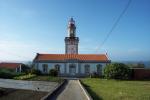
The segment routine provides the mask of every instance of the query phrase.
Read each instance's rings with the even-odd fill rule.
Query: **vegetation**
[[[90,78],[94,78],[103,77],[101,76],[96,72],[94,72],[90,74]]]
[[[32,74],[41,75],[42,74],[40,70],[32,68],[32,69],[28,72]]]
[[[30,68],[29,65],[25,64],[22,64],[22,72],[26,72],[25,73],[29,72]]]
[[[19,80],[24,80],[29,79],[37,76],[34,74],[27,74],[29,75],[18,76],[14,77],[14,79]]]
[[[50,69],[49,72],[50,76],[58,76],[58,70],[56,69]]]
[[[13,77],[17,76],[24,75],[24,73],[19,73],[14,71],[14,70],[3,68],[1,68],[0,71],[0,78],[12,79]]]
[[[43,75],[45,76],[37,76],[29,79],[27,80],[34,81],[46,81],[57,82],[61,82],[63,80],[59,77],[47,76]]]
[[[82,83],[94,100],[103,100],[101,99],[106,100],[149,100],[150,98],[150,81],[129,81],[113,80],[102,79],[94,78],[86,78],[81,80]]]
[[[105,78],[110,79],[129,79],[131,76],[131,69],[126,65],[122,63],[115,63],[107,65],[104,69],[104,74]]]

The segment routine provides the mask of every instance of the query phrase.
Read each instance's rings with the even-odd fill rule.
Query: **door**
[[[76,74],[76,66],[72,64],[69,66],[69,73],[72,77],[73,76]]]

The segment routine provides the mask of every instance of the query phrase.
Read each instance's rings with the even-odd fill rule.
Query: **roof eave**
[[[88,63],[111,63],[111,60],[103,60],[97,61],[99,60],[95,61],[97,60],[69,60],[69,63],[70,62],[74,63],[73,62],[85,63],[83,62]],[[68,61],[68,60],[35,60],[32,62],[37,63],[67,63]]]

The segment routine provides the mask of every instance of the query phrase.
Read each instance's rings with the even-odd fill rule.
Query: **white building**
[[[65,37],[65,54],[39,54],[38,52],[33,62],[34,63],[36,68],[40,70],[44,73],[48,73],[50,69],[54,68],[58,70],[59,70],[59,75],[64,76],[70,76],[79,77],[86,76],[92,73],[96,73],[100,75],[102,75],[102,70],[105,66],[106,64],[110,63],[110,61],[107,56],[106,54],[78,54],[78,47],[79,39],[80,38],[76,37],[76,29],[75,22],[72,17],[69,21],[68,26],[68,37]]]

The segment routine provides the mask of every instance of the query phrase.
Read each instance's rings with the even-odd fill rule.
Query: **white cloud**
[[[40,43],[36,42],[32,43],[31,42],[27,43],[20,41],[14,41],[8,40],[10,41],[6,41],[2,40],[4,41],[0,41],[0,60],[4,61],[5,60],[12,60],[21,61],[25,60],[25,61],[29,60],[33,60],[34,56],[35,58],[36,53],[64,53],[64,49],[63,51],[62,48],[51,48],[50,46],[44,45],[39,42]]]
[[[25,44],[20,42],[12,41],[0,41],[0,53],[1,57],[0,55],[0,60],[6,60],[4,59],[9,60],[23,60],[28,59],[26,60],[31,60],[33,54],[30,53],[30,48],[32,48],[33,50],[34,46],[32,44],[30,45]]]

